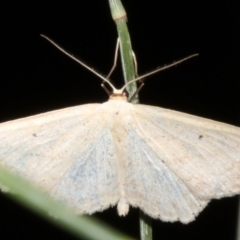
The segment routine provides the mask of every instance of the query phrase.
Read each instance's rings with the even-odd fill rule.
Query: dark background
[[[13,3],[9,1],[8,6],[1,3],[1,25],[0,115],[0,122],[79,104],[107,101],[108,97],[100,86],[101,80],[63,54],[44,39],[39,36],[40,33],[47,35],[68,51],[104,75],[108,73],[112,64],[117,35],[115,26],[111,18],[107,0],[54,3],[43,1],[35,1],[31,3]],[[141,103],[173,109],[190,113],[240,126],[239,93],[240,88],[239,77],[239,43],[237,36],[236,16],[234,12],[234,7],[230,1],[216,4],[199,1],[170,1],[166,2],[154,0],[144,1],[122,0],[128,13],[128,24],[131,36],[133,48],[137,56],[140,75],[194,53],[199,53],[200,56],[177,66],[148,78],[143,89],[140,94]],[[223,240],[235,240],[238,197],[219,200],[214,200],[209,205],[199,216],[197,220],[187,225],[176,223],[164,223],[159,220],[153,222],[154,239],[168,240],[177,239],[181,240],[200,239]],[[6,195],[0,194],[0,239],[32,239],[37,237],[41,239],[76,239],[70,235],[52,225],[8,199]],[[123,218],[117,217],[116,207],[95,215],[99,218],[134,237],[139,239],[138,210],[132,209],[127,217]],[[120,65],[112,78],[114,83],[119,87],[123,84]]]

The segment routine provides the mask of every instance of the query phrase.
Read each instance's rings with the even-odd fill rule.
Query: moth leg
[[[139,77],[138,72],[138,67],[135,53],[132,51],[132,55],[134,64],[135,78],[138,77]]]
[[[114,59],[113,65],[110,71],[106,77],[106,79],[109,79],[112,73],[115,69],[117,64],[118,53],[120,42],[120,41],[118,37],[117,42],[115,50]]]
[[[111,75],[115,69],[117,64],[118,53],[120,42],[120,41],[118,37],[116,46],[115,51],[113,65],[110,71],[106,77],[106,79],[108,79],[110,81],[109,79]],[[103,87],[103,88],[109,96],[113,93],[107,89],[105,85],[105,82],[102,82],[101,87]]]
[[[132,102],[133,100],[142,88],[144,86],[144,82],[141,80],[139,81],[141,82],[140,85],[131,97],[132,98],[128,99],[128,102]]]
[[[130,102],[132,102],[136,96],[142,88],[144,86],[143,79],[141,79],[140,81],[139,79],[140,85],[134,93],[128,100]],[[135,77],[139,77],[138,72],[138,67],[135,53],[132,51],[132,55],[134,64]]]

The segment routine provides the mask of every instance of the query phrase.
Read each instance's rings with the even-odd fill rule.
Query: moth
[[[163,108],[139,104],[129,103],[124,93],[127,83],[122,89],[116,89],[109,80],[94,72],[106,83],[112,88],[113,92],[106,103],[87,104],[49,112],[0,124],[0,166],[7,168],[16,174],[30,181],[59,201],[64,203],[78,214],[90,214],[117,205],[118,215],[126,215],[129,210],[129,206],[138,207],[151,217],[171,222],[178,221],[185,223],[192,221],[204,208],[210,200],[240,194],[240,128],[235,126]]]

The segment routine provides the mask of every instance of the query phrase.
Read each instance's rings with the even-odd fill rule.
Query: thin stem
[[[142,211],[140,211],[140,232],[141,240],[152,240],[152,219],[148,216]]]
[[[133,51],[132,49],[130,36],[128,30],[127,23],[126,25],[127,17],[126,12],[120,0],[109,0],[110,8],[113,20],[115,21],[118,33],[120,44],[121,59],[122,65],[125,84],[136,77],[135,74],[134,64],[133,57]],[[137,85],[136,82],[127,86],[127,90],[129,94],[129,99],[135,93],[137,89]],[[138,103],[138,97],[137,95],[134,99],[133,103]]]
[[[236,240],[240,240],[240,197],[238,197],[239,199],[238,210],[238,214],[237,227]]]
[[[115,21],[120,41],[121,60],[122,62],[123,71],[125,83],[126,84],[137,77],[136,74],[136,70],[134,66],[133,49],[132,51],[131,41],[126,22],[127,18],[126,12],[120,0],[109,0],[110,7],[113,19]],[[140,210],[140,230],[141,240],[152,240],[152,231],[151,218],[146,215]],[[137,90],[137,86],[136,81],[134,81],[126,87],[129,94],[129,100]],[[139,99],[138,95],[134,96],[133,103],[138,103]]]

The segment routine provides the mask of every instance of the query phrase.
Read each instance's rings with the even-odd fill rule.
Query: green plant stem
[[[238,212],[237,227],[236,236],[236,240],[240,240],[240,197],[238,197],[239,202],[238,207]]]
[[[125,83],[135,78],[135,74],[134,63],[132,53],[132,49],[130,37],[127,26],[126,21],[127,23],[127,15],[125,10],[120,0],[109,0],[110,7],[112,16],[116,24],[120,42],[121,59],[123,68],[124,79]],[[140,210],[140,230],[141,240],[152,240],[152,229],[151,218],[145,214]],[[136,91],[137,89],[137,84],[135,83],[130,84],[127,89],[130,98]],[[137,95],[134,99],[133,103],[139,103],[139,98]]]
[[[128,29],[126,22],[127,22],[127,17],[126,12],[120,0],[109,0],[110,7],[112,15],[113,20],[115,21],[119,38],[120,42],[120,46],[121,60],[123,71],[124,79],[125,83],[126,83],[135,78],[134,60],[133,59],[131,41]],[[129,99],[135,93],[137,89],[137,85],[136,82],[133,83],[127,86],[127,90],[129,94]],[[133,101],[133,103],[138,103],[138,96],[136,96]]]
[[[140,211],[140,230],[141,240],[152,240],[152,219],[148,216],[142,211]]]

